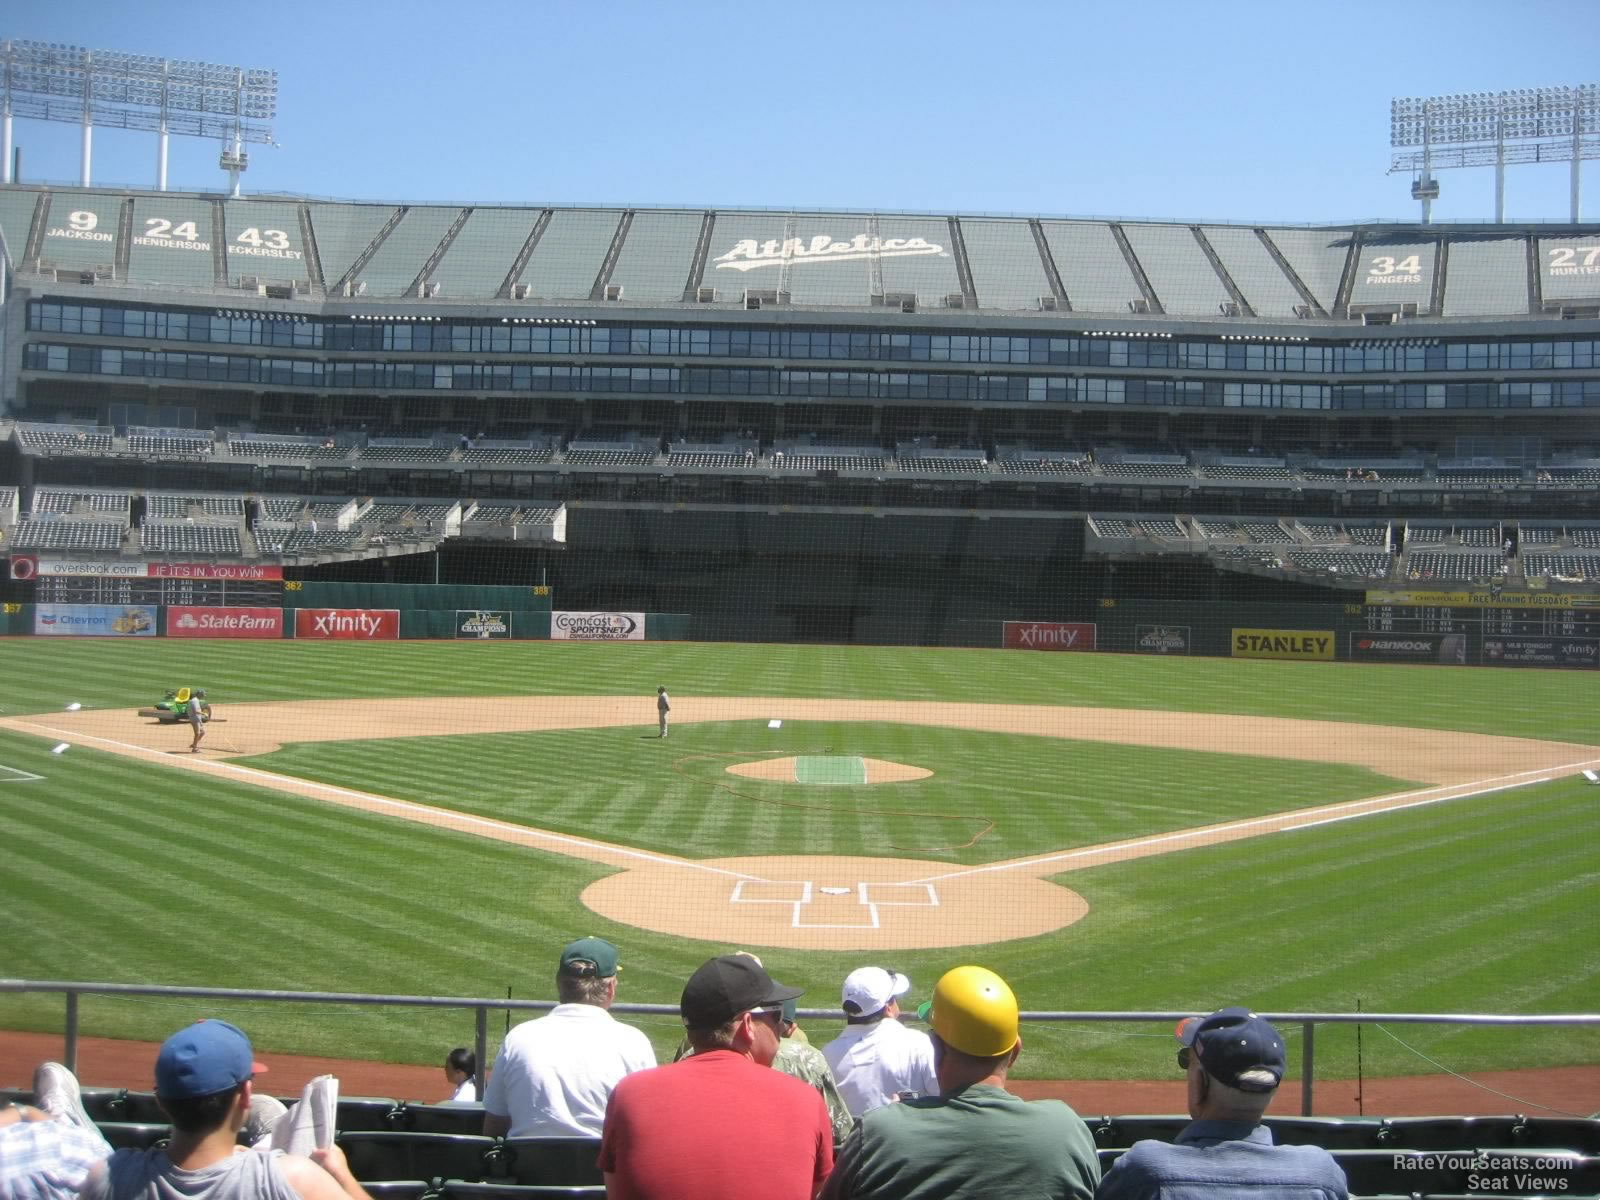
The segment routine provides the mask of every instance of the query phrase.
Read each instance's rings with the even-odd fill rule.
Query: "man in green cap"
[[[491,1136],[599,1136],[612,1088],[627,1074],[656,1066],[653,1048],[644,1032],[616,1021],[608,1011],[615,1000],[620,967],[617,948],[603,939],[588,937],[568,944],[561,953],[556,978],[559,1002],[546,1016],[521,1023],[507,1033],[484,1095],[484,1134]]]
[[[987,1200],[997,1197],[1049,1197],[1053,1200],[1092,1200],[1100,1175],[1093,1138],[1084,1121],[1063,1102],[1052,1100],[1026,1102],[1005,1090],[1006,1075],[1021,1050],[1017,1000],[1009,987],[997,974],[978,966],[962,966],[945,973],[936,986],[933,1000],[920,1011],[930,1024],[940,1095],[895,1101],[865,1113],[821,1192],[822,1200]]]

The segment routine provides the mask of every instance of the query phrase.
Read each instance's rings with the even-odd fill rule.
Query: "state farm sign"
[[[1091,651],[1096,649],[1096,623],[1033,622],[1009,621],[1004,623],[1003,648],[1060,651]]]
[[[166,636],[184,638],[276,639],[282,637],[284,628],[282,608],[168,606]]]
[[[397,639],[399,635],[399,610],[306,609],[295,609],[295,638],[360,640]]]

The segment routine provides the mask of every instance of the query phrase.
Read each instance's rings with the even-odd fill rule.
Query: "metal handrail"
[[[478,1063],[487,1063],[489,1011],[542,1011],[554,1008],[558,1001],[500,998],[423,996],[69,981],[43,981],[0,978],[0,993],[59,993],[65,996],[64,1065],[76,1072],[80,996],[85,995],[139,995],[407,1007],[472,1009],[475,1017],[475,1051]],[[1320,1024],[1438,1024],[1480,1026],[1600,1026],[1600,1013],[1537,1014],[1269,1012],[1259,1014],[1274,1023],[1302,1026],[1301,1115],[1313,1116],[1315,1027]],[[1103,1011],[1038,1010],[1018,1014],[1026,1022],[1176,1022],[1200,1013],[1179,1010]],[[680,1011],[675,1004],[615,1003],[610,1010],[618,1013],[676,1017]],[[801,1008],[796,1015],[826,1020],[840,1016],[835,1009]]]

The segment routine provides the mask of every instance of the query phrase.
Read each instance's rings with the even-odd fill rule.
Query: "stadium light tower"
[[[1496,223],[1504,222],[1506,164],[1570,161],[1571,221],[1580,221],[1581,161],[1600,158],[1600,85],[1588,84],[1486,93],[1466,93],[1424,98],[1398,98],[1391,103],[1391,149],[1407,151],[1392,154],[1390,172],[1415,172],[1411,195],[1422,203],[1422,222],[1430,222],[1432,201],[1440,195],[1434,169],[1494,165],[1496,169]]]
[[[167,190],[168,135],[216,138],[224,143],[219,165],[230,174],[231,194],[239,196],[240,174],[249,165],[243,142],[273,143],[272,128],[264,123],[276,115],[277,72],[23,40],[0,41],[0,156],[0,182],[12,183],[12,121],[16,117],[80,124],[82,131],[80,185],[91,186],[93,126],[154,131],[158,134],[157,188]]]

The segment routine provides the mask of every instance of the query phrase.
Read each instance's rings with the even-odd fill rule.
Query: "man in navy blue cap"
[[[1204,1018],[1188,1018],[1177,1027],[1178,1065],[1186,1071],[1190,1123],[1171,1144],[1153,1140],[1139,1141],[1106,1172],[1096,1192],[1096,1200],[1154,1200],[1175,1194],[1194,1200],[1208,1196],[1224,1197],[1247,1193],[1254,1200],[1348,1200],[1346,1176],[1324,1148],[1312,1146],[1276,1146],[1262,1118],[1284,1075],[1285,1056],[1282,1038],[1272,1024],[1242,1007],[1229,1007]]]
[[[221,1020],[202,1020],[175,1033],[161,1047],[155,1066],[155,1095],[173,1124],[173,1136],[165,1148],[118,1150],[83,1183],[80,1200],[165,1200],[176,1195],[192,1200],[372,1200],[353,1176],[338,1146],[316,1151],[309,1157],[246,1149],[237,1143],[251,1113],[254,1076],[266,1069],[254,1060],[250,1039],[236,1026]]]

